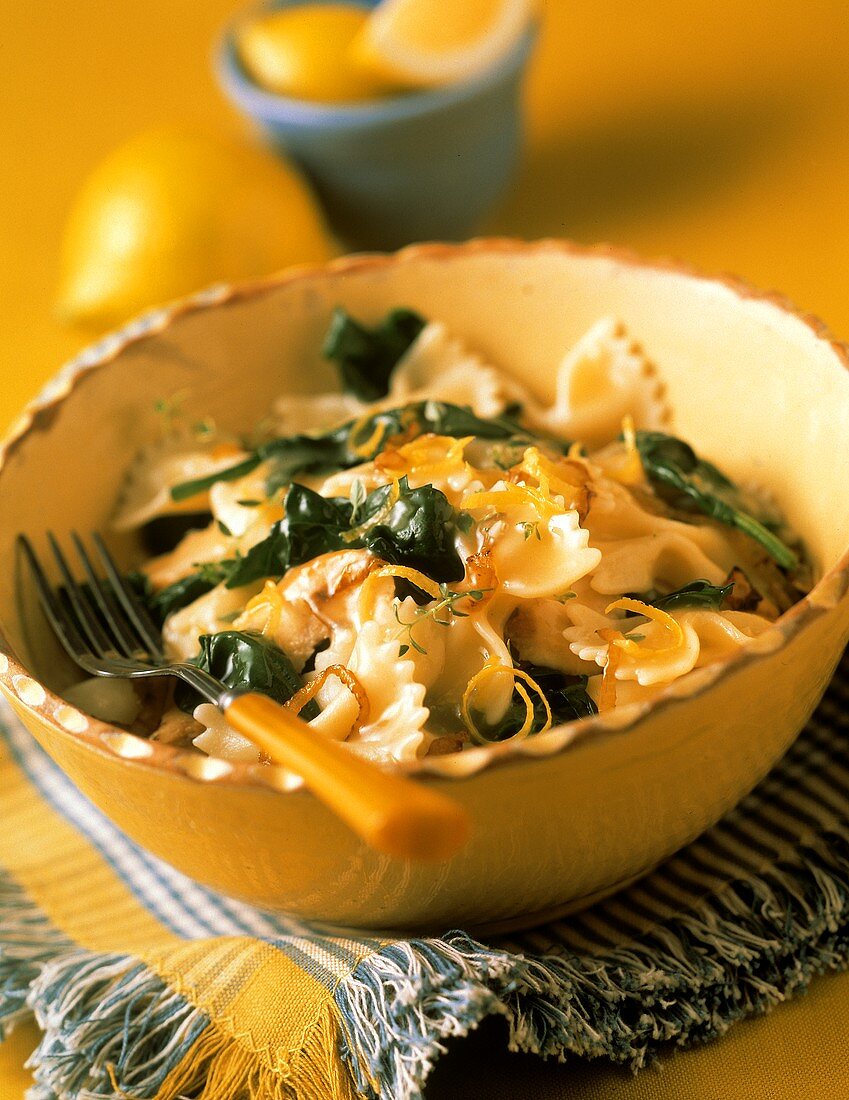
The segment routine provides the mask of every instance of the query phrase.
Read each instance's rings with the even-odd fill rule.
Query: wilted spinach
[[[294,695],[302,685],[302,681],[284,652],[262,634],[250,632],[224,631],[213,635],[202,635],[199,639],[201,653],[191,662],[208,672],[228,688],[259,692],[270,697],[279,703],[284,703]],[[204,699],[186,684],[180,683],[175,693],[175,700],[180,708],[190,713]],[[305,720],[309,720],[319,712],[313,701],[300,714]]]
[[[689,583],[674,591],[662,596],[654,596],[645,601],[655,607],[665,611],[688,608],[699,608],[711,610],[720,610],[723,602],[729,595],[734,587],[733,582],[723,586],[715,586],[703,578]]]
[[[252,548],[239,560],[233,563],[226,579],[227,588],[234,588],[262,578],[282,576],[291,566],[301,564],[323,553],[343,548],[342,532],[347,529],[351,508],[350,502],[343,499],[328,499],[300,484],[294,482],[287,491],[284,502],[285,517],[273,525],[268,536]]]
[[[322,348],[323,357],[336,362],[344,389],[367,403],[387,395],[392,371],[427,323],[419,314],[407,309],[393,309],[375,328],[368,328],[357,321],[340,307],[334,311]]]
[[[402,488],[401,494],[384,521],[373,526],[363,534],[362,543],[377,557],[388,562],[412,567],[441,582],[459,581],[464,577],[465,569],[454,543],[456,513],[443,493],[429,484],[413,490]]]
[[[675,507],[685,511],[698,511],[727,525],[739,529],[761,544],[780,566],[791,570],[798,565],[798,556],[761,522],[741,508],[740,494],[733,483],[711,463],[698,457],[687,443],[664,433],[653,431],[637,431],[636,443],[646,474],[660,495]]]
[[[236,588],[267,577],[280,577],[290,568],[328,552],[345,548],[366,548],[385,561],[419,569],[437,581],[456,581],[464,577],[464,566],[454,546],[457,516],[443,492],[429,485],[411,490],[406,478],[399,479],[399,497],[386,516],[369,526],[385,509],[393,487],[385,485],[370,492],[358,507],[355,523],[352,502],[344,498],[326,498],[299,483],[291,483],[284,499],[285,517],[273,525],[267,537],[238,558],[205,564],[197,571],[146,599],[160,623],[168,615],[208,592],[218,584],[225,583],[228,588]],[[355,529],[359,532],[354,538],[349,533]]]
[[[296,474],[304,472],[314,473],[348,468],[372,460],[395,438],[411,439],[424,433],[434,433],[459,438],[467,435],[482,439],[508,440],[523,432],[519,424],[509,416],[484,419],[476,416],[470,409],[444,402],[422,401],[392,409],[380,411],[355,421],[350,421],[321,435],[298,435],[273,439],[259,446],[250,457],[232,467],[173,487],[170,494],[175,501],[182,501],[207,490],[218,481],[234,480],[251,472],[264,461],[271,465],[266,487],[269,496],[289,483]]]

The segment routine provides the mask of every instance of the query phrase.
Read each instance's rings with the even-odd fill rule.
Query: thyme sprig
[[[399,646],[399,656],[404,656],[411,648],[426,656],[427,650],[414,636],[413,632],[415,628],[428,619],[442,626],[450,626],[453,620],[468,617],[469,613],[458,608],[457,604],[467,597],[479,603],[492,588],[451,591],[444,582],[439,584],[440,598],[430,605],[416,608],[412,619],[406,620],[400,616],[400,601],[396,600],[393,606],[394,615],[401,628],[395,637],[407,639]]]

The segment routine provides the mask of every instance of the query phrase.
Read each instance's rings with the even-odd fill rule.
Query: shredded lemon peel
[[[625,450],[625,454],[605,464],[605,474],[609,477],[623,485],[630,486],[638,485],[645,480],[645,476],[641,458],[636,442],[636,432],[632,415],[625,415],[620,423]]]
[[[630,597],[623,597],[606,606],[605,615],[614,610],[625,610],[633,612],[655,622],[663,628],[672,639],[669,645],[657,647],[647,646],[621,635],[610,643],[630,656],[643,661],[650,661],[664,657],[682,648],[685,640],[683,630],[679,623],[665,611]]]
[[[242,613],[234,624],[237,629],[242,627],[245,623],[245,617],[252,613],[267,610],[267,615],[265,623],[261,629],[261,634],[275,636],[280,626],[283,609],[283,599],[276,582],[272,580],[266,580],[262,590],[248,601]]]
[[[600,713],[608,711],[616,706],[617,698],[616,673],[622,654],[622,649],[613,643],[622,640],[621,632],[611,631],[616,636],[609,639],[610,643],[608,649],[607,659],[602,674],[602,681],[598,701],[598,708]]]
[[[525,704],[526,714],[522,727],[504,742],[523,740],[529,735],[533,727],[534,709],[529,695],[522,683],[514,681],[524,681],[539,697],[545,709],[546,719],[538,733],[546,732],[552,726],[553,718],[549,703],[537,682],[526,672],[493,659],[488,659],[480,670],[468,681],[461,700],[461,715],[473,741],[479,744],[490,744],[491,742],[480,730],[471,715],[470,704],[472,697],[485,681],[505,672],[513,677],[515,690]]]
[[[355,442],[362,429],[373,414],[367,413],[354,422],[349,432],[350,450],[356,456],[368,459],[373,455],[376,449],[384,440],[389,428],[388,421],[379,421],[375,423],[373,431],[365,441]]]
[[[511,505],[528,505],[537,513],[541,520],[548,520],[561,513],[563,509],[558,507],[542,489],[524,485],[509,484],[503,488],[469,493],[462,499],[462,508],[469,510],[491,507],[500,512]]]
[[[410,476],[430,482],[439,478],[445,478],[470,468],[464,459],[465,448],[473,441],[474,436],[457,438],[432,434],[426,434],[395,448],[383,451],[374,459],[376,468],[392,471],[395,476]]]
[[[361,588],[358,600],[358,609],[361,620],[365,621],[370,619],[374,613],[376,598],[376,588],[380,579],[387,577],[403,579],[414,585],[435,600],[442,598],[442,591],[437,583],[418,570],[406,566],[387,564],[373,572],[368,576]]]
[[[352,694],[358,705],[358,714],[351,727],[348,737],[357,732],[368,719],[370,710],[370,703],[364,687],[355,674],[344,665],[335,664],[326,667],[316,677],[301,688],[287,701],[283,705],[285,709],[292,710],[297,715],[318,693],[327,681],[335,675]]]

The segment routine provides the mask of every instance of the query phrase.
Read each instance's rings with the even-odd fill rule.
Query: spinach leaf
[[[646,601],[655,607],[665,611],[693,607],[719,611],[723,602],[731,592],[734,587],[733,583],[722,586],[714,586],[706,580],[701,579],[688,583],[679,589],[662,596],[656,596]]]
[[[193,602],[227,578],[232,563],[227,561],[206,563],[197,571],[175,582],[156,593],[148,591],[145,595],[145,602],[156,620],[162,624],[167,616]]]
[[[363,534],[363,544],[376,556],[388,562],[412,567],[441,582],[459,581],[466,571],[454,545],[456,515],[449,501],[441,491],[429,484],[410,491],[405,478],[400,482],[401,494],[385,521],[370,528]]]
[[[191,662],[208,672],[231,689],[241,689],[263,693],[281,704],[292,697],[302,685],[302,681],[284,652],[262,634],[250,632],[225,631],[220,633],[200,636],[200,654]],[[201,696],[182,682],[175,693],[175,700],[180,708],[190,713],[202,700]],[[318,709],[314,701],[300,713],[306,721],[317,715]]]
[[[259,465],[261,460],[255,453],[239,463],[210,475],[184,482],[172,487],[170,491],[171,498],[176,502],[180,502],[208,489],[217,482],[235,480],[250,473]]]
[[[182,500],[207,490],[218,481],[236,479],[250,472],[263,462],[270,462],[270,471],[266,486],[269,496],[289,483],[296,474],[346,469],[374,459],[393,437],[412,438],[423,433],[435,433],[459,438],[468,435],[483,439],[508,440],[522,433],[520,425],[508,416],[486,419],[478,417],[468,408],[437,401],[422,401],[388,410],[383,410],[355,421],[351,421],[320,435],[299,435],[274,439],[263,444],[247,459],[228,469],[177,485],[170,490],[173,499]]]
[[[742,509],[739,493],[731,481],[711,463],[699,458],[687,443],[664,433],[653,431],[637,431],[636,442],[645,472],[659,494],[675,507],[687,511],[698,511],[727,525],[739,529],[762,545],[780,566],[791,570],[798,565],[797,555],[760,521]]]
[[[429,432],[459,438],[466,436],[472,436],[479,439],[505,440],[523,432],[519,423],[511,416],[506,414],[499,417],[484,418],[478,417],[468,406],[459,406],[444,402],[431,400],[425,402],[415,403],[407,407],[412,413],[422,432]]]
[[[282,576],[290,567],[301,564],[323,553],[342,548],[346,545],[341,536],[348,527],[352,509],[350,502],[344,499],[328,499],[300,484],[294,482],[289,488],[284,501],[285,517],[274,524],[268,536],[252,548],[238,561],[231,563],[225,582],[228,588],[234,588],[262,578]]]
[[[345,548],[366,548],[385,561],[417,568],[439,581],[460,580],[464,574],[463,564],[454,546],[455,513],[444,494],[430,485],[410,491],[407,478],[399,480],[399,498],[382,521],[369,528],[367,523],[384,509],[392,486],[382,486],[369,493],[359,508],[356,525],[363,530],[356,538],[345,537],[353,528],[353,505],[345,498],[325,498],[296,482],[291,485],[284,500],[285,516],[275,524],[269,535],[232,566],[226,580],[227,587],[232,588],[265,577],[281,576],[291,567],[306,562],[324,553]]]
[[[322,347],[324,357],[336,362],[344,390],[367,402],[376,400],[388,394],[390,377],[397,363],[425,326],[425,319],[409,309],[393,309],[376,327],[369,329],[355,320],[343,308],[336,308]]]

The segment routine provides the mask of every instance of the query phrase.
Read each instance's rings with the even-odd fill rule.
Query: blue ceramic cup
[[[304,169],[319,195],[334,231],[350,247],[390,249],[421,239],[460,239],[468,235],[506,190],[517,164],[521,143],[521,83],[536,31],[530,27],[510,52],[482,75],[463,83],[359,104],[327,105],[284,97],[262,90],[247,76],[238,58],[234,34],[241,20],[227,30],[216,53],[217,76],[231,100],[264,131],[274,147],[280,148]],[[317,0],[284,0],[273,7],[293,6]]]

